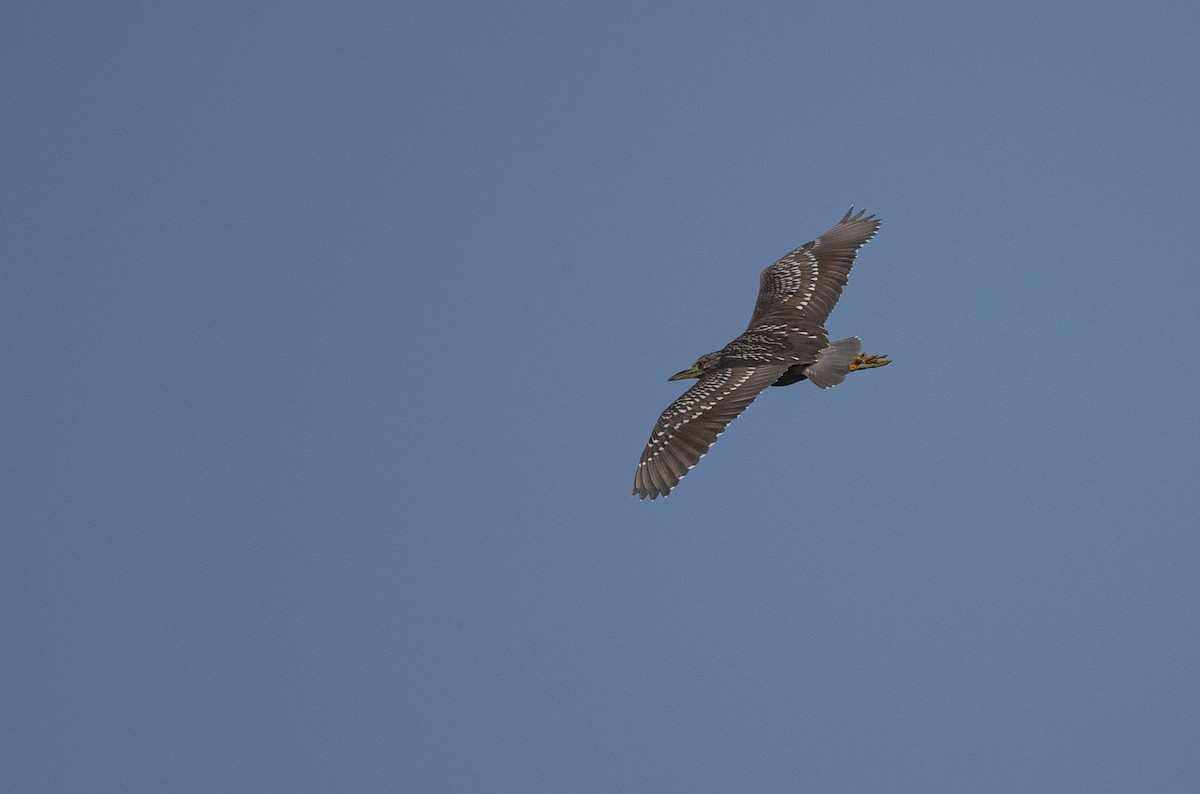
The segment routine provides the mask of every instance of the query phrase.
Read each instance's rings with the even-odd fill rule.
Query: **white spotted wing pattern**
[[[834,228],[791,252],[763,270],[760,276],[760,289],[748,328],[752,328],[766,318],[788,308],[799,312],[806,324],[819,327],[824,325],[846,284],[858,250],[877,233],[881,222],[873,216],[865,216],[865,210],[855,214],[851,208]]]
[[[713,370],[704,375],[687,391],[662,413],[643,452],[635,474],[634,493],[644,497],[666,496],[702,457],[730,423],[766,389],[788,369],[786,363],[754,367],[727,367]]]

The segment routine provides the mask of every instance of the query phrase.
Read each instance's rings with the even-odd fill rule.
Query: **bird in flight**
[[[840,384],[851,371],[881,367],[891,362],[883,355],[864,355],[858,336],[830,342],[823,326],[838,299],[859,249],[877,233],[881,221],[851,207],[834,228],[791,252],[762,271],[758,296],[747,330],[720,350],[702,355],[693,366],[668,378],[672,381],[693,378],[699,380],[660,415],[637,466],[632,493],[642,499],[668,495],[731,423],[769,386],[785,386],[806,379],[824,389]]]

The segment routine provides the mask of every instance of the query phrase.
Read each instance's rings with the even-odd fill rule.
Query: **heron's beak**
[[[702,373],[699,367],[695,366],[675,374],[668,378],[669,381],[674,381],[692,378],[699,378]]]

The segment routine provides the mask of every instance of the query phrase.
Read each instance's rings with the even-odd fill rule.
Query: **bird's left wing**
[[[774,311],[787,306],[801,314],[806,324],[822,327],[839,298],[859,249],[875,235],[881,225],[879,220],[863,211],[856,213],[852,207],[832,229],[791,252],[762,271],[759,292],[749,328],[753,327]]]
[[[723,368],[709,372],[664,411],[658,420],[637,467],[632,493],[642,499],[667,495],[707,451],[728,425],[788,368],[787,364]]]

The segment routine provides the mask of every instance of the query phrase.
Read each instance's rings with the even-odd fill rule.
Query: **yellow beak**
[[[699,378],[703,372],[695,365],[693,367],[675,374],[668,378],[669,381],[674,381],[691,378]]]

